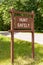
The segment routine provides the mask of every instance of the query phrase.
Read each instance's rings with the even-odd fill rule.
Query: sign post
[[[12,9],[11,18],[11,61],[12,65],[14,64],[14,16],[13,11]]]
[[[11,61],[13,65],[14,63],[14,32],[31,32],[32,34],[32,58],[34,58],[34,12],[32,11],[31,13],[27,12],[24,12],[16,11],[13,9],[10,10],[11,16],[11,28],[10,33],[11,31]],[[19,16],[21,15],[18,16],[17,14],[21,14],[25,15],[23,14],[30,15],[30,17],[28,16],[21,16],[23,15]],[[16,17],[15,15],[16,13]]]

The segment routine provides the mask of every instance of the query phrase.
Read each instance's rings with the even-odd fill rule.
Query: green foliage
[[[0,30],[3,30],[3,13],[1,11],[0,16]]]
[[[10,14],[9,11],[11,8],[14,8],[15,10],[26,11],[28,12],[33,10],[35,14],[35,29],[36,31],[40,31],[43,30],[43,0],[2,0],[0,4],[0,14],[2,14],[2,15],[0,15],[0,16],[2,19],[0,20],[1,23],[0,24],[2,23],[3,20],[3,24],[1,25],[0,30],[8,30],[10,28]],[[2,26],[3,25],[3,27]],[[3,13],[3,14],[2,13]],[[1,28],[2,27],[2,28]],[[3,28],[3,29],[2,29]]]

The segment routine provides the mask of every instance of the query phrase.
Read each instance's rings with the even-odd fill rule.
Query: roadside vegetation
[[[14,42],[15,42],[14,45],[14,65],[43,65],[43,45],[37,44],[38,43],[33,44],[35,45],[35,57],[33,61],[32,56],[32,43],[30,42],[24,41],[17,39],[15,39]],[[10,38],[8,36],[7,38],[4,36],[0,35],[0,65],[11,65],[10,52]]]

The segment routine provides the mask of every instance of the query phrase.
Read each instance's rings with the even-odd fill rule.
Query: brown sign
[[[14,28],[17,29],[31,29],[32,25],[32,18],[29,18],[21,16],[16,16],[14,19]]]
[[[10,10],[11,16],[11,31],[10,29],[11,35],[11,61],[13,65],[14,61],[14,32],[31,32],[32,34],[32,58],[34,58],[34,12],[33,11],[29,13],[30,12],[24,12],[16,11],[13,9]],[[27,17],[24,16],[13,16],[16,14],[24,14],[32,16],[30,17],[25,16]]]

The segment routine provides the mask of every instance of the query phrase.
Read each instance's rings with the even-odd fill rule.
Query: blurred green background
[[[6,31],[10,29],[10,15],[9,11],[12,7],[16,10],[22,11],[31,12],[33,10],[35,13],[35,19],[34,17],[35,21],[34,23],[35,31],[38,32],[43,32],[43,0],[0,0],[0,31]]]

